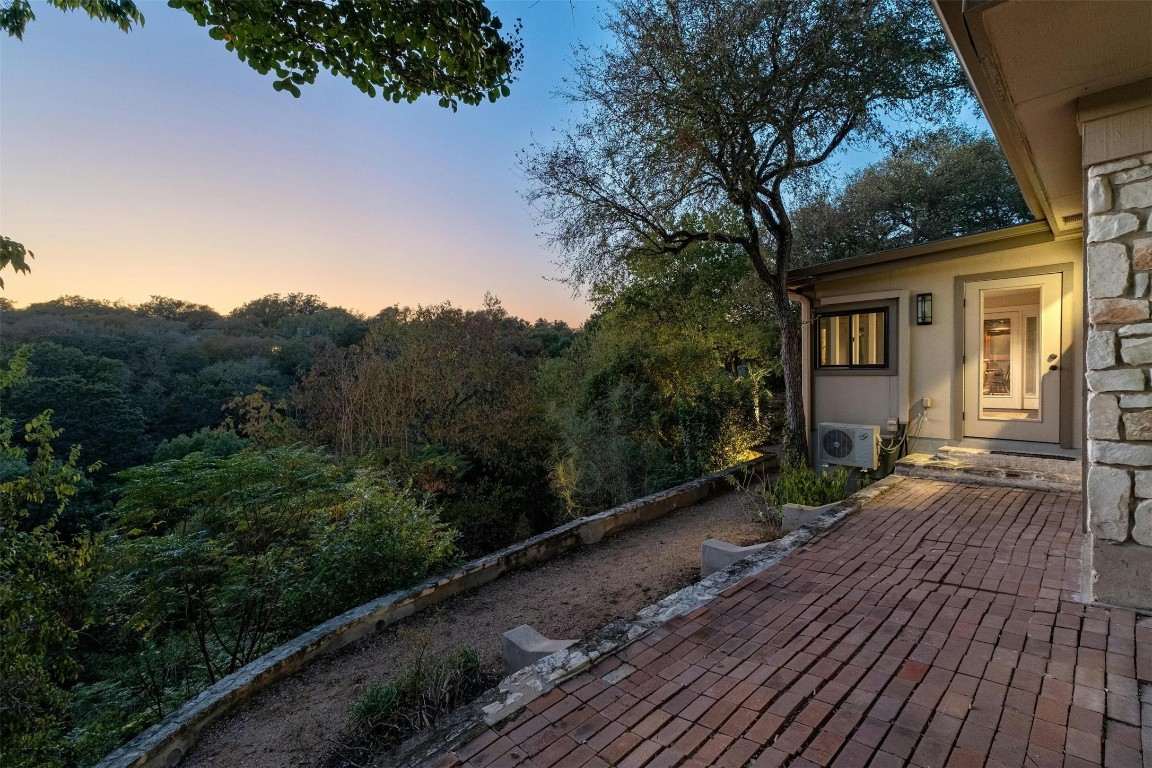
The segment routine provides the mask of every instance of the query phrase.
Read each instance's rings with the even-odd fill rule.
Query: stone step
[[[1074,476],[1079,477],[1082,473],[1082,460],[1078,457],[1070,457],[995,451],[986,449],[955,446],[944,446],[937,450],[936,459],[949,460],[967,464],[1016,470]]]
[[[898,475],[960,483],[1029,488],[1048,491],[1079,492],[1081,488],[1079,465],[1076,461],[1077,473],[1048,472],[1043,470],[978,464],[926,454],[910,454],[897,462],[894,472]]]

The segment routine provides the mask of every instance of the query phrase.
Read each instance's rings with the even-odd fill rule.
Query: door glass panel
[[[1011,343],[1012,323],[1009,317],[990,318],[986,316],[984,320],[984,363],[983,392],[984,396],[1009,396],[1011,389]]]
[[[1041,288],[1037,286],[981,290],[981,343],[980,418],[993,420],[1032,421],[1040,419],[1039,399],[1040,381],[1040,335],[1038,320],[1040,314]]]
[[[1024,394],[1031,397],[1037,396],[1039,385],[1039,359],[1040,355],[1038,325],[1038,317],[1034,315],[1025,318],[1024,385]]]
[[[1060,440],[1067,423],[1064,419],[1074,405],[1060,399],[1064,351],[1062,334],[1064,277],[1057,273],[969,281],[963,288],[963,435],[974,437],[1054,443]]]

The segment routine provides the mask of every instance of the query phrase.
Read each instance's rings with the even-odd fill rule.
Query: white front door
[[[1062,277],[1060,273],[965,283],[964,295],[964,392],[963,423],[965,436],[1057,443],[1060,438],[1060,378]]]

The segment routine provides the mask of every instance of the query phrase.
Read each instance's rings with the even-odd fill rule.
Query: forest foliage
[[[596,316],[579,332],[560,322],[513,318],[492,296],[476,311],[451,306],[391,307],[369,318],[300,294],[264,296],[222,315],[205,306],[162,296],[135,306],[69,296],[19,309],[3,305],[3,449],[0,461],[4,558],[0,764],[89,765],[214,682],[302,631],[363,602],[412,584],[468,557],[506,546],[566,520],[726,467],[767,437],[767,417],[772,335],[761,315],[733,299],[731,264],[720,258],[711,277],[685,292],[645,278],[645,272],[697,270],[689,263],[635,264],[637,277],[626,286],[604,287]],[[726,307],[712,306],[712,295],[730,297]]]

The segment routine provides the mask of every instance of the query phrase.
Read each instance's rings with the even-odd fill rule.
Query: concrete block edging
[[[277,647],[201,692],[181,707],[105,757],[96,768],[155,768],[176,766],[206,727],[264,688],[296,672],[306,664],[327,653],[338,650],[437,603],[491,581],[505,573],[549,559],[582,545],[594,544],[610,534],[657,519],[677,509],[691,505],[732,487],[729,475],[763,473],[774,467],[775,457],[770,454],[563,525],[430,578],[410,588],[393,592],[345,612]]]

